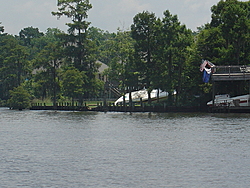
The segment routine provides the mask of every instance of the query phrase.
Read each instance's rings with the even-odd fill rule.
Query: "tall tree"
[[[52,12],[52,15],[57,16],[60,18],[61,16],[65,16],[71,19],[73,23],[66,23],[66,25],[70,28],[68,29],[69,35],[64,35],[64,36],[66,40],[67,52],[69,58],[74,62],[74,66],[80,70],[81,71],[85,71],[90,68],[90,65],[88,61],[88,57],[87,48],[88,48],[87,33],[86,34],[90,22],[86,21],[88,17],[87,13],[92,7],[92,6],[89,2],[89,0],[58,0],[58,12]]]
[[[245,64],[249,62],[248,55],[248,51],[246,47],[249,46],[250,34],[250,6],[249,1],[243,2],[236,0],[224,0],[226,1],[221,0],[217,5],[214,5],[211,9],[212,13],[211,28],[216,27],[221,29],[222,36],[225,40],[225,48],[224,53],[226,53],[225,57],[229,57],[224,59],[232,64]]]
[[[240,1],[236,0],[220,0],[216,5],[212,6],[211,11],[212,13],[211,18],[212,18],[210,23],[206,24],[197,36],[196,45],[197,53],[198,55],[195,61],[200,63],[200,59],[207,59],[217,65],[230,65],[249,64],[250,58],[249,54],[250,46],[250,5],[249,1],[245,2]],[[244,87],[242,86],[243,82],[234,82],[229,84],[221,83],[216,84],[222,92],[226,92],[231,91],[230,95],[235,95],[242,94],[242,90]],[[212,88],[211,84],[200,84],[200,87],[209,98],[210,100],[211,96]],[[228,87],[236,88],[238,89],[228,89]],[[197,63],[197,68],[199,64]],[[201,98],[205,98],[204,96]]]
[[[28,60],[27,59],[29,52],[28,54],[27,48],[18,44],[18,40],[12,36],[8,35],[4,36],[0,36],[0,68],[1,90],[1,98],[5,99],[9,97],[9,90],[11,90],[15,87],[20,86],[21,84],[27,77],[30,72],[30,64]]]
[[[48,28],[46,32],[43,36],[39,37],[32,38],[30,44],[28,47],[32,54],[30,57],[31,59],[32,71],[33,69],[31,76],[28,80],[25,81],[25,87],[29,89],[32,94],[37,98],[41,98],[43,99],[47,97],[51,97],[52,99],[56,98],[54,96],[54,91],[58,92],[59,90],[57,81],[55,82],[53,81],[52,76],[52,70],[51,66],[49,66],[50,61],[47,59],[51,58],[52,52],[53,52],[53,48],[57,48],[56,51],[59,51],[60,54],[53,58],[57,58],[62,59],[64,58],[64,54],[62,50],[60,39],[58,37],[59,34],[63,33],[63,32],[56,28]],[[58,67],[55,68],[56,76],[57,78],[57,75]],[[49,52],[51,53],[49,56]]]
[[[222,36],[222,33],[220,28],[218,27],[212,27],[208,26],[199,32],[196,42],[197,55],[199,56],[199,60],[203,59],[207,59],[213,62],[216,62],[216,64],[221,64],[226,58],[224,52],[223,54],[223,49],[227,48],[226,47],[226,43],[225,40]],[[224,64],[226,64],[225,61]]]
[[[61,35],[61,36],[65,42],[65,53],[69,64],[75,66],[73,67],[77,68],[81,73],[83,70],[88,78],[88,82],[85,82],[84,88],[89,92],[85,92],[85,97],[90,97],[96,89],[95,87],[98,85],[95,75],[98,69],[98,66],[96,62],[96,58],[95,54],[96,50],[95,42],[90,40],[87,31],[90,22],[87,21],[88,16],[87,12],[93,7],[89,2],[89,0],[58,0],[58,12],[52,12],[52,14],[59,17],[65,16],[71,19],[72,23],[65,24],[69,27],[68,34]]]
[[[129,31],[123,31],[119,30],[111,42],[109,43],[111,44],[109,50],[112,58],[113,57],[109,63],[109,79],[114,83],[119,83],[119,86],[124,96],[126,92],[131,92],[134,88],[135,90],[134,86],[137,86],[137,80],[136,71],[134,66],[134,62],[131,59],[132,56],[134,52],[133,44],[134,46],[134,41],[131,37],[131,32]],[[125,99],[124,97],[124,101],[125,103]]]
[[[164,12],[164,17],[162,21],[162,37],[158,40],[160,44],[160,49],[162,61],[162,71],[163,75],[162,80],[165,80],[164,85],[161,87],[169,93],[169,105],[173,105],[173,101],[172,94],[176,91],[177,100],[182,90],[184,76],[184,72],[186,65],[187,61],[188,49],[192,42],[192,34],[190,30],[186,29],[186,26],[181,24],[178,19],[177,15],[172,15],[168,10]],[[179,102],[176,100],[177,104]]]
[[[136,57],[138,57],[137,67],[138,73],[139,71],[141,75],[140,75],[143,80],[142,81],[146,88],[148,89],[149,103],[151,103],[151,98],[150,94],[153,86],[152,87],[151,76],[153,75],[153,71],[155,67],[155,61],[153,58],[153,54],[156,46],[155,33],[155,28],[157,24],[157,19],[154,13],[151,13],[147,11],[143,11],[145,12],[139,13],[133,18],[133,23],[131,26],[131,31],[132,37],[135,41],[135,49]]]
[[[47,88],[45,87],[51,94],[53,97],[53,104],[55,107],[56,103],[56,98],[58,91],[59,85],[58,70],[60,67],[62,63],[63,53],[62,48],[60,42],[56,42],[54,41],[45,46],[45,48],[40,52],[35,60],[36,67],[37,69],[37,74],[45,74],[49,82],[47,82]]]
[[[38,38],[43,36],[44,35],[41,31],[40,33],[38,28],[28,27],[23,29],[19,32],[19,34],[20,40],[24,42],[22,43],[26,46],[30,46],[31,44],[32,39]]]
[[[43,38],[44,34],[41,32],[40,32],[38,28],[30,27],[29,27],[22,29],[19,33],[19,37],[17,37],[19,40],[20,45],[27,47],[29,54],[30,55],[26,58],[31,61],[31,60],[35,58],[38,52],[37,46],[35,44],[36,42],[34,41],[37,41],[42,38]],[[38,44],[42,46],[39,48],[45,47],[40,44]]]
[[[59,38],[59,35],[63,34],[63,32],[57,28],[48,28],[46,32],[40,37],[32,38],[30,43],[32,44],[29,46],[30,52],[31,50],[31,54],[30,58],[33,59],[31,60],[36,59],[36,58],[39,52],[40,53],[48,44],[52,43],[56,43],[61,42],[62,44],[61,38]],[[64,57],[64,55],[62,52],[61,56]]]

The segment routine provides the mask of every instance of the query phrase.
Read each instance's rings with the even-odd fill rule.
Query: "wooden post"
[[[212,107],[214,107],[215,101],[215,81],[213,81],[212,84],[212,101],[213,99]]]

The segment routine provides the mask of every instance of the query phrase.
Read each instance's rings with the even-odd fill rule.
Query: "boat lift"
[[[226,81],[248,81],[249,83],[249,94],[250,92],[250,66],[242,65],[234,65],[232,66],[215,66],[211,68],[212,70],[211,69],[212,93],[212,97],[213,103],[211,111],[219,111],[222,107],[219,107],[214,105],[215,99],[215,86],[217,82]],[[239,106],[227,106],[226,108],[226,111],[245,112],[250,112],[250,105],[248,106],[243,106],[245,107]],[[222,108],[224,108],[225,110],[225,107]]]

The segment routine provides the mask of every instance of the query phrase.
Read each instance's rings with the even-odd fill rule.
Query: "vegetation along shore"
[[[20,30],[19,35],[14,36],[4,32],[4,25],[0,24],[0,94],[1,106],[7,106],[13,109],[23,109],[28,108],[35,109],[37,105],[55,109],[66,104],[84,109],[110,109],[121,106],[127,106],[123,109],[165,109],[206,109],[206,103],[212,99],[212,82],[204,83],[199,68],[203,58],[219,66],[234,65],[250,65],[250,1],[243,2],[236,0],[221,0],[216,5],[206,8],[211,9],[211,21],[197,28],[197,31],[192,31],[179,21],[178,16],[173,14],[166,8],[161,19],[152,12],[144,11],[135,15],[130,29],[124,30],[118,28],[117,32],[113,33],[94,27],[87,21],[88,12],[92,7],[90,0],[58,0],[58,11],[52,12],[52,16],[59,17],[68,17],[71,21],[66,23],[69,31],[65,32],[55,28],[48,28],[45,33],[39,31],[39,29],[31,26]],[[249,93],[249,84],[243,81],[226,81],[215,84],[220,89],[220,93],[227,93],[233,96]],[[138,100],[136,104],[132,101],[132,92],[145,89],[148,94],[147,101]],[[156,89],[167,93],[166,98],[152,100],[151,92]],[[113,105],[115,101],[122,96],[124,96],[122,104]],[[97,100],[96,104],[88,102]],[[125,95],[129,98],[125,101]]]

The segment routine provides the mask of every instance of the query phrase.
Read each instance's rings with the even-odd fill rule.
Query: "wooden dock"
[[[240,66],[216,66],[212,68],[212,77],[211,75],[212,82],[229,81],[241,81],[250,80],[250,66],[242,65],[238,65]]]
[[[244,65],[236,65],[238,66],[232,65],[234,66],[218,66],[212,67],[212,73],[211,78],[213,87],[212,94],[212,100],[215,100],[215,92],[216,94],[215,87],[216,83],[224,81],[248,81],[250,84],[250,66]],[[214,113],[218,112],[227,113],[250,113],[250,106],[217,106],[213,105],[215,106],[209,107],[209,111]],[[250,92],[250,87],[249,90]]]
[[[32,106],[31,105],[30,110],[51,110],[66,111],[86,111],[90,110],[89,107],[85,106],[50,106],[40,105],[38,106],[37,104],[36,106]]]
[[[116,106],[112,105],[104,106],[100,105],[96,107],[82,106],[51,106],[39,105],[35,105],[30,108],[30,110],[46,110],[65,111],[87,111],[106,112],[158,112],[162,113],[167,112],[208,112],[208,108],[203,108],[199,106],[190,107],[186,107],[166,106],[153,106],[155,105],[149,106],[131,106],[133,107],[125,106],[125,107],[121,105],[120,106]]]

